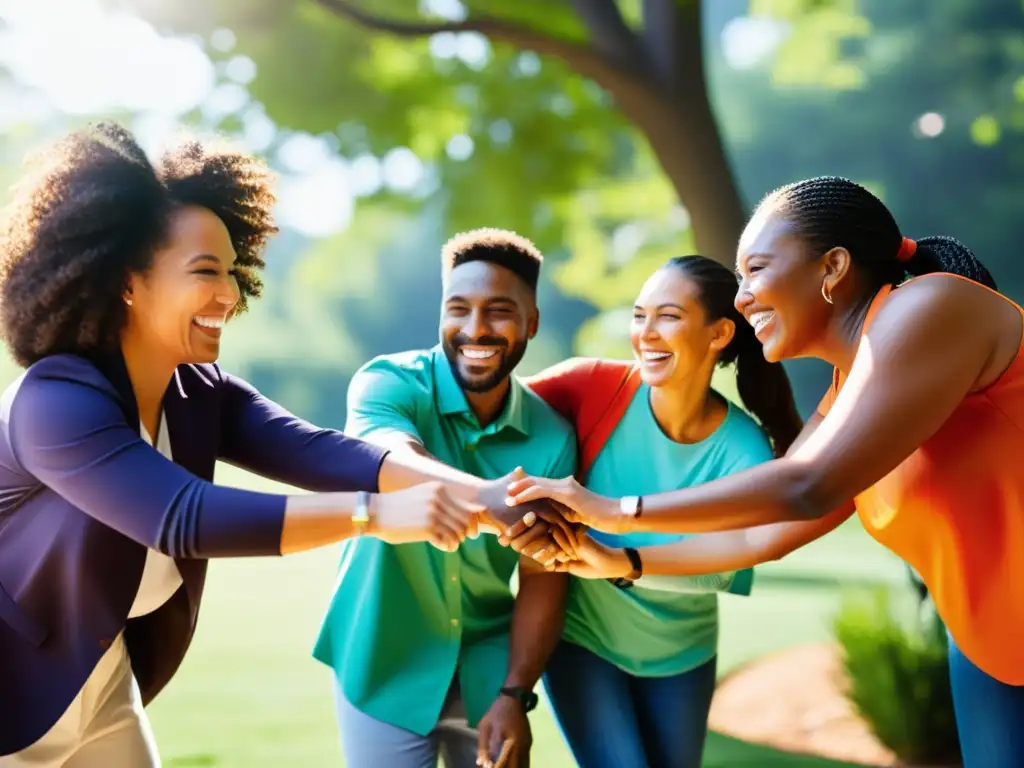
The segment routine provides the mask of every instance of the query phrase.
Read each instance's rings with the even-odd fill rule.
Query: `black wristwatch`
[[[519,702],[525,713],[528,713],[538,706],[539,699],[538,695],[532,691],[516,686],[502,687],[499,692],[500,694],[514,699]]]
[[[624,548],[624,552],[630,562],[632,569],[631,573],[625,577],[620,577],[613,579],[608,579],[616,586],[624,589],[632,587],[635,581],[642,577],[643,570],[642,561],[639,552],[634,548]]]

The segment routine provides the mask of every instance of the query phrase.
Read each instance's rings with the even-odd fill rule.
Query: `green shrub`
[[[835,634],[843,652],[843,664],[849,680],[848,698],[881,742],[906,763],[955,764],[960,756],[948,671],[945,629],[936,617],[901,622],[893,615],[888,591],[880,589],[869,599],[849,599],[845,601],[835,622]]]

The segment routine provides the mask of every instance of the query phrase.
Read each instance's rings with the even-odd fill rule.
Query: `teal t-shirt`
[[[563,638],[587,649],[629,673],[646,677],[677,675],[710,660],[717,652],[718,620],[717,591],[725,589],[749,595],[752,571],[701,577],[643,577],[630,589],[622,589],[603,579],[572,579]],[[649,402],[650,388],[643,384],[584,479],[584,486],[605,496],[648,495],[701,484],[772,459],[770,443],[756,421],[731,403],[726,416],[716,432],[696,444],[677,443],[664,434],[654,418]],[[594,532],[594,538],[610,546],[639,548],[679,541],[687,535],[644,533],[613,535]]]

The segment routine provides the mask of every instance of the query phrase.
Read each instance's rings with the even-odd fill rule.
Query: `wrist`
[[[535,709],[540,700],[537,694],[533,692],[532,687],[514,685],[506,683],[499,691],[498,701],[505,700],[517,703],[520,707],[523,713],[526,714]]]
[[[620,550],[622,558],[626,561],[626,572],[620,576],[609,579],[614,585],[624,589],[632,587],[635,581],[641,578],[643,574],[643,568],[641,556],[637,550],[633,548],[625,548]]]
[[[632,495],[613,500],[615,505],[612,511],[618,524],[618,533],[627,533],[636,530],[638,527],[637,523],[643,512],[643,496]]]
[[[351,514],[351,521],[355,536],[373,535],[379,529],[377,515],[377,504],[378,494],[372,494],[364,491],[360,491],[355,494],[355,500]]]

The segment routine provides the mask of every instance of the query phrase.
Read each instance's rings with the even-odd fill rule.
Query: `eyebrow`
[[[675,309],[681,312],[686,312],[686,310],[683,306],[673,303],[664,303],[659,305],[654,309],[659,310],[669,308]],[[643,310],[643,307],[640,304],[634,305],[634,310]]]
[[[518,304],[513,298],[505,296],[498,296],[486,299],[485,303],[490,304],[505,303],[514,305]],[[462,302],[469,303],[470,300],[460,295],[455,295],[448,297],[445,301],[446,303],[457,302]]]
[[[204,262],[208,261],[213,262],[219,265],[221,260],[211,254],[199,254],[192,257],[188,260],[187,265],[191,265],[200,262]]]

